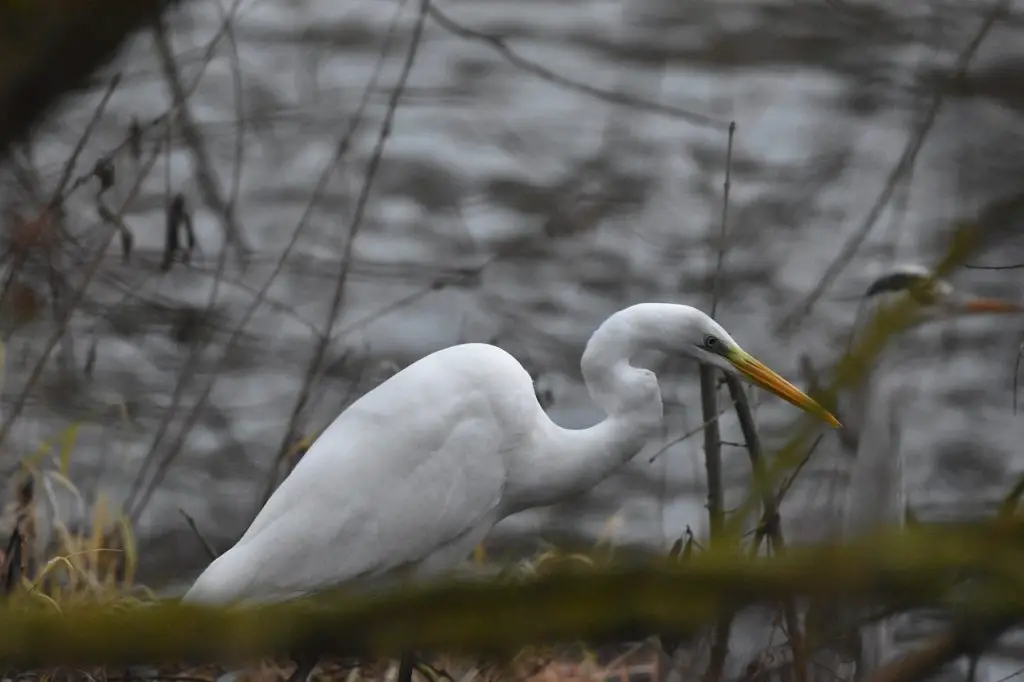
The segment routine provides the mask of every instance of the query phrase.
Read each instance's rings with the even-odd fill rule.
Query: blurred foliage
[[[755,558],[728,546],[695,553],[685,561],[667,560],[642,566],[607,563],[591,566],[572,557],[549,559],[545,569],[532,576],[515,576],[496,581],[460,580],[408,586],[374,594],[327,594],[293,603],[219,608],[164,602],[132,607],[132,599],[70,600],[60,606],[33,598],[33,590],[17,592],[0,614],[0,660],[17,667],[113,665],[181,661],[250,661],[263,657],[287,657],[297,651],[373,657],[395,655],[410,649],[494,655],[512,654],[527,646],[578,640],[597,642],[646,637],[657,631],[692,637],[721,611],[794,596],[896,600],[907,606],[944,608],[961,617],[1024,618],[1024,579],[1018,569],[1024,559],[1024,524],[1008,516],[995,521],[941,529],[925,526],[876,534],[844,544],[797,548],[781,556]]]
[[[893,339],[913,326],[917,304],[912,296],[907,296],[891,306],[881,308],[872,319],[867,320],[865,330],[859,342],[840,359],[834,371],[834,379],[821,390],[811,393],[826,409],[834,410],[838,394],[851,386],[866,373]],[[782,476],[798,468],[808,452],[813,451],[812,439],[823,427],[815,420],[801,416],[802,427],[793,429],[793,435],[776,453],[765,475],[754,480],[743,503],[733,510],[727,524],[727,532],[738,538],[743,524],[767,493],[777,487]],[[944,255],[931,271],[935,278],[943,278],[967,261],[984,242],[990,231],[989,224],[994,207],[972,221],[965,220],[956,225],[947,243]]]
[[[119,48],[127,36],[170,4],[171,0],[109,0],[102,2],[86,0],[6,0],[0,4],[0,158],[5,157],[9,146],[18,141],[63,97],[86,83],[89,76],[108,61]]]

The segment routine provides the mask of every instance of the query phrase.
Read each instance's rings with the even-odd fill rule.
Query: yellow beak
[[[771,392],[797,407],[819,418],[837,428],[841,428],[840,422],[829,412],[819,404],[781,376],[744,351],[738,349],[727,354],[726,357],[741,374],[755,384]]]

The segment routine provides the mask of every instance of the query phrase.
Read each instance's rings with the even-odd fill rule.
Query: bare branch
[[[443,11],[432,5],[429,10],[430,17],[439,25],[457,36],[486,44],[499,53],[511,64],[524,71],[561,87],[592,96],[605,102],[660,114],[685,121],[703,127],[718,130],[725,130],[726,124],[711,117],[678,107],[640,99],[619,92],[607,90],[588,85],[559,74],[540,64],[522,57],[506,44],[503,38],[467,27],[453,19]]]
[[[183,509],[179,508],[179,512],[185,519],[190,528],[195,534],[203,546],[205,551],[211,560],[215,560],[219,555],[205,536],[200,530],[194,518]]]
[[[182,135],[196,162],[196,172],[198,187],[203,199],[212,210],[221,217],[224,224],[227,241],[234,246],[240,260],[244,261],[252,251],[234,214],[234,205],[225,200],[204,143],[202,135],[192,116],[188,101],[188,94],[179,74],[162,20],[157,16],[152,23],[154,40],[164,75],[173,97],[175,117],[181,128]]]
[[[24,408],[28,396],[39,380],[51,353],[65,333],[70,322],[90,283],[97,273],[103,261],[103,256],[115,234],[119,233],[116,223],[112,225],[105,221],[109,226],[83,278],[67,303],[55,329],[46,343],[41,354],[20,394],[0,425],[0,446],[2,446],[15,422]],[[120,216],[135,198],[159,154],[153,153],[137,177],[131,191],[117,211],[108,211],[114,216]]]

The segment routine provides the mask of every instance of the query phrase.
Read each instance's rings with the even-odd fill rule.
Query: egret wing
[[[508,448],[509,432],[480,384],[439,382],[429,387],[407,375],[406,381],[384,384],[349,408],[323,433],[261,511],[241,540],[212,564],[191,589],[186,599],[223,601],[288,598],[349,581],[387,576],[399,570],[441,569],[465,557],[494,524],[506,479],[503,448]]]

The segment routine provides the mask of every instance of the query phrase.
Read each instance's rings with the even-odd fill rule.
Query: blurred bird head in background
[[[928,268],[918,264],[909,263],[895,265],[877,277],[868,287],[862,297],[862,305],[872,306],[879,304],[896,303],[904,297],[910,297],[918,304],[914,308],[914,325],[923,324],[931,321],[982,313],[1024,313],[1024,304],[1003,299],[977,296],[958,290],[944,279],[936,278]]]

